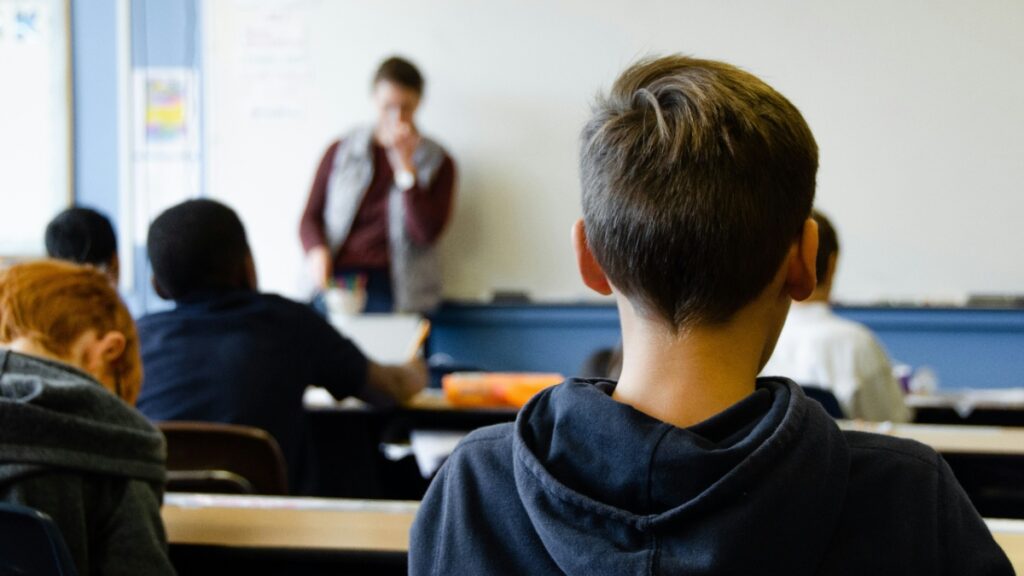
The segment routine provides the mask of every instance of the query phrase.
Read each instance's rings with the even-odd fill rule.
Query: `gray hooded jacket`
[[[62,533],[81,576],[92,574],[117,575],[159,575],[175,573],[168,558],[166,538],[159,511],[165,477],[165,447],[163,437],[146,419],[85,374],[61,364],[0,349],[0,500],[21,504],[45,512],[54,519]]]

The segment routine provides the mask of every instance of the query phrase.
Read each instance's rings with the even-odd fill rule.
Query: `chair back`
[[[77,572],[73,561],[60,532],[53,520],[45,514],[31,508],[9,503],[0,502],[0,576],[17,575],[50,576],[76,576]]]
[[[820,403],[827,413],[835,419],[844,419],[845,415],[835,395],[829,390],[816,386],[802,385],[801,387],[807,397]]]
[[[157,424],[167,440],[168,491],[276,495],[288,495],[286,464],[276,440],[266,431],[254,427],[216,423],[180,421],[165,421]]]

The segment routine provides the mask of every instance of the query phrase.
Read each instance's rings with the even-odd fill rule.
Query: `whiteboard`
[[[70,86],[67,3],[63,0],[0,0],[0,256],[39,256],[45,253],[43,239],[45,226],[54,215],[69,204],[71,197]]]
[[[539,300],[562,300],[588,297],[576,275],[568,230],[580,213],[576,139],[593,96],[639,55],[680,52],[729,61],[758,74],[790,98],[805,114],[821,148],[818,205],[834,218],[844,247],[836,288],[840,300],[955,300],[974,292],[1024,292],[1024,268],[1015,256],[1023,246],[1024,118],[1024,3],[1007,0],[860,0],[611,1],[607,0],[434,0],[430,2],[333,0],[219,0],[204,3],[207,152],[207,192],[236,206],[247,224],[264,288],[293,295],[302,293],[304,270],[296,228],[316,166],[326,145],[349,126],[372,120],[368,84],[377,63],[392,52],[410,56],[425,70],[428,92],[418,120],[422,129],[445,144],[458,162],[460,182],[454,218],[442,242],[446,296],[453,298],[485,298],[495,289],[523,289]]]

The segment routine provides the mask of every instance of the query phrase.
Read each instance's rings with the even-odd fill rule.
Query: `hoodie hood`
[[[0,349],[0,483],[5,483],[46,468],[57,468],[132,478],[163,483],[166,454],[163,436],[142,415],[105,389],[88,375],[63,364]]]
[[[845,440],[831,418],[793,383],[784,379],[759,379],[754,393],[736,405],[700,424],[684,429],[659,421],[611,398],[614,382],[572,380],[539,394],[525,406],[514,424],[514,474],[518,493],[536,532],[553,559],[566,574],[684,573],[698,575],[754,573],[814,574],[836,529],[845,494],[850,461]]]

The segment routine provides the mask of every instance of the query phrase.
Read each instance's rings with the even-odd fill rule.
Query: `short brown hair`
[[[126,340],[126,347],[115,368],[117,376],[116,393],[122,400],[133,405],[138,395],[142,381],[142,367],[136,328],[131,315],[106,276],[93,267],[52,260],[42,260],[14,265],[0,273],[0,343],[8,343],[23,337],[33,340],[57,355],[66,356],[77,339],[89,330],[96,330],[100,337],[111,331],[121,332]]]
[[[760,293],[771,280],[811,212],[818,160],[815,139],[801,114],[787,99],[753,75],[725,63],[675,56],[643,60],[623,72],[607,95],[599,97],[581,134],[581,177],[584,220],[589,246],[611,282],[643,313],[658,315],[677,329],[694,323],[723,323]]]
[[[833,255],[839,253],[839,243],[837,234],[834,227],[827,217],[818,210],[814,210],[812,216],[818,226],[819,241],[816,262],[817,269],[816,274],[818,284],[822,284],[830,280],[828,277],[829,262]]]
[[[379,66],[373,80],[374,87],[381,81],[388,81],[413,91],[421,96],[424,88],[424,79],[417,67],[409,61],[401,57],[393,56],[383,61]]]

